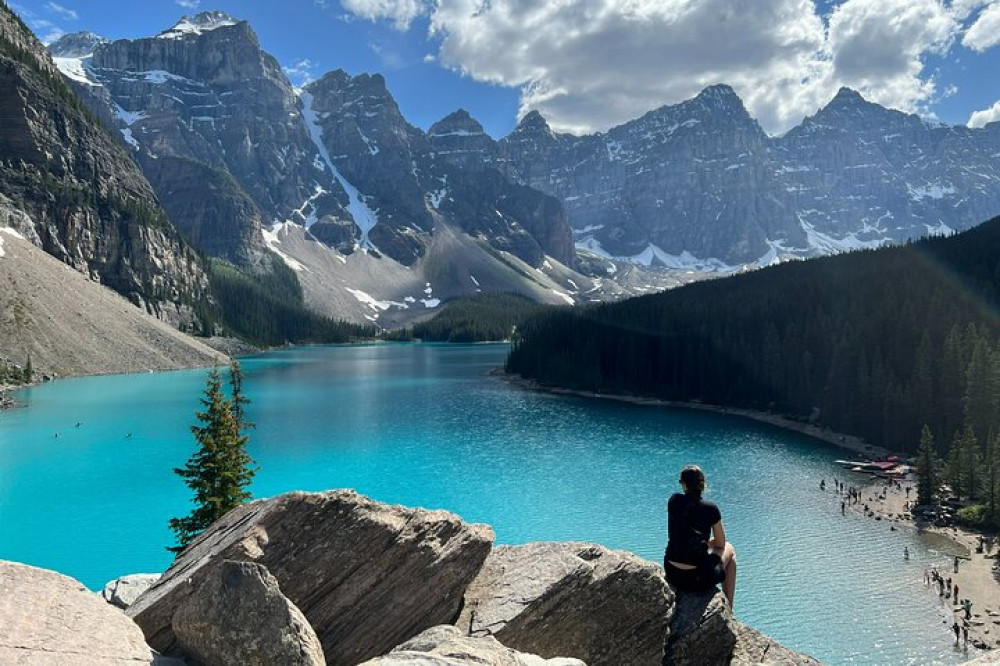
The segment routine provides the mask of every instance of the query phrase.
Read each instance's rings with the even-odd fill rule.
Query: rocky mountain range
[[[1000,123],[977,129],[939,125],[865,101],[857,92],[843,88],[826,106],[781,137],[769,137],[746,110],[736,93],[728,86],[716,84],[689,101],[651,111],[644,116],[600,134],[577,136],[553,133],[539,113],[528,113],[512,133],[484,152],[510,176],[558,198],[565,206],[579,246],[604,254],[668,266],[698,266],[723,268],[748,263],[767,264],[784,255],[806,257],[891,243],[968,228],[1000,213]]]
[[[143,170],[178,230],[205,252],[253,271],[268,246],[296,270],[308,303],[318,312],[354,320],[404,321],[422,315],[446,298],[485,290],[518,291],[545,302],[561,303],[610,298],[659,289],[678,282],[677,277],[649,274],[597,258],[579,264],[568,219],[559,200],[512,178],[482,159],[474,168],[441,148],[462,122],[461,114],[443,121],[429,134],[407,123],[380,75],[330,73],[300,89],[294,89],[273,57],[264,52],[248,23],[217,12],[203,12],[153,37],[110,42],[87,32],[66,36],[49,46],[57,64],[92,111],[114,127]],[[493,144],[467,113],[465,123]]]
[[[1000,127],[948,127],[872,104],[848,88],[784,136],[768,137],[729,86],[712,85],[692,100],[658,109],[604,133],[576,136],[553,132],[538,112],[528,113],[508,136],[495,140],[464,110],[455,111],[424,132],[407,122],[380,75],[331,72],[296,90],[273,57],[264,52],[249,24],[218,12],[203,12],[153,37],[110,42],[87,32],[66,36],[49,47],[58,65],[92,110],[116,128],[178,228],[205,252],[253,270],[268,246],[284,258],[303,284],[307,303],[317,311],[354,320],[407,321],[449,297],[482,290],[510,290],[553,303],[590,301],[648,292],[719,272],[895,242],[967,228],[1000,212]]]
[[[44,47],[6,5],[0,3],[0,227],[7,227],[86,276],[114,290],[155,316],[188,330],[202,327],[195,311],[207,300],[207,278],[199,257],[170,224],[148,181],[120,144],[97,123],[66,84]]]

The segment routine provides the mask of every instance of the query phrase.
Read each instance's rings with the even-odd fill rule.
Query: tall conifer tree
[[[250,439],[242,432],[251,425],[245,421],[245,406],[249,401],[242,392],[243,377],[239,364],[234,361],[230,368],[231,399],[225,395],[219,370],[215,367],[210,371],[201,403],[204,411],[195,412],[200,424],[191,427],[199,448],[183,467],[174,470],[194,492],[194,509],[187,517],[170,519],[169,526],[176,536],[177,544],[168,550],[179,554],[205,529],[229,511],[250,499],[251,493],[247,490],[256,471],[252,459],[245,449]]]

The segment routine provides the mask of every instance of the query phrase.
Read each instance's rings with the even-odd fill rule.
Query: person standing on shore
[[[955,636],[955,643],[956,647],[959,643],[960,631],[960,627],[956,619],[953,625],[953,629]]]
[[[956,555],[954,558],[954,573],[958,573],[959,571],[959,562],[960,558]]]
[[[908,546],[904,546],[904,560],[908,560],[910,559],[910,555],[909,551]]]
[[[841,503],[841,509],[842,515],[846,515],[846,503],[847,502],[843,501]]]

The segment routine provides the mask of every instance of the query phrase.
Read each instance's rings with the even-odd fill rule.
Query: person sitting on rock
[[[735,549],[727,541],[721,518],[721,513],[716,504],[701,499],[707,483],[705,475],[698,466],[688,466],[682,469],[679,480],[684,492],[672,495],[668,502],[668,541],[664,559],[664,566],[667,580],[679,591],[706,591],[721,583],[730,608],[734,608],[737,563]]]

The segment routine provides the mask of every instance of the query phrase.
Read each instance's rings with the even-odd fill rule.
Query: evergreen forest
[[[208,330],[219,329],[225,334],[235,336],[259,346],[271,346],[289,343],[341,343],[363,338],[373,338],[376,334],[376,328],[331,319],[315,313],[305,308],[301,287],[293,271],[275,255],[269,254],[269,268],[261,274],[255,274],[218,259],[208,259],[210,284],[215,301],[212,307],[200,313],[202,320],[206,322]]]
[[[546,385],[764,410],[815,423],[906,453],[916,452],[924,423],[928,426],[938,453],[944,455],[958,439],[982,458],[993,433],[1000,433],[1000,222],[999,217],[962,234],[923,240],[906,245],[796,262],[615,303],[544,312],[526,321],[507,361],[507,370]]]
[[[449,302],[432,318],[403,329],[387,333],[385,337],[392,340],[409,340],[418,339],[423,341],[464,343],[512,340],[518,328],[527,318],[549,307],[516,293],[481,293],[469,297],[459,298]]]

